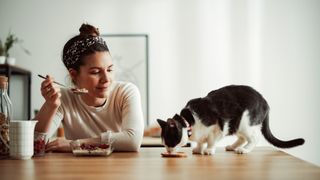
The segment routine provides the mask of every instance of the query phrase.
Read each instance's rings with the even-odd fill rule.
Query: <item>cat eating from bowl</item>
[[[238,85],[230,85],[210,92],[207,96],[199,98],[191,99],[181,111],[172,118],[167,119],[167,121],[161,120],[157,120],[162,129],[161,134],[162,141],[168,153],[176,153],[179,148],[187,144],[188,140],[197,142],[197,146],[193,150],[193,154],[200,154],[211,155],[215,154],[216,146],[217,142],[225,136],[232,135],[237,135],[237,140],[232,144],[225,147],[226,151],[233,151],[239,154],[245,154],[251,152],[258,142],[259,133],[261,132],[264,137],[268,142],[276,147],[283,148],[292,148],[304,144],[304,139],[299,138],[287,141],[280,140],[273,135],[269,126],[269,106],[267,102],[259,92],[248,86]]]

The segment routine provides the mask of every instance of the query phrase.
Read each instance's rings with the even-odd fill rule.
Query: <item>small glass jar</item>
[[[34,156],[43,156],[45,155],[46,139],[47,133],[41,133],[35,132],[34,137]]]

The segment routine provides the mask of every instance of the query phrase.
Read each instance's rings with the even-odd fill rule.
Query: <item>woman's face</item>
[[[106,98],[108,90],[112,82],[113,78],[113,66],[112,59],[109,53],[110,52],[103,51],[105,52],[96,52],[93,54],[86,56],[84,60],[84,65],[80,66],[79,72],[71,73],[71,75],[76,84],[79,88],[86,88],[88,91],[88,95],[93,97],[100,98]]]

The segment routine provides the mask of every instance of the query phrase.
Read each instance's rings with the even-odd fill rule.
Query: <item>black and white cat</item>
[[[176,148],[186,145],[189,140],[197,142],[197,146],[193,149],[193,153],[211,155],[215,153],[216,143],[223,137],[227,135],[235,135],[239,138],[233,144],[226,147],[226,151],[234,151],[240,154],[249,153],[257,144],[260,131],[268,142],[277,147],[282,148],[289,148],[304,144],[304,139],[296,139],[288,141],[282,141],[273,136],[269,127],[269,107],[262,95],[252,88],[247,86],[230,85],[210,92],[206,97],[193,99],[189,101],[185,107],[181,110],[180,115],[176,114],[173,118],[169,118],[167,122],[159,119],[157,120],[161,127],[161,138],[166,148],[169,153],[175,152]]]

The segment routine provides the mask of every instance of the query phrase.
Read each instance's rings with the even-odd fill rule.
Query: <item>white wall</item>
[[[306,141],[305,145],[301,147],[288,150],[286,151],[290,153],[320,165],[320,157],[317,152],[320,146],[320,142],[318,138],[320,134],[318,127],[320,127],[319,115],[320,99],[320,79],[319,81],[320,63],[320,1],[303,1],[296,0],[292,1],[264,1],[263,12],[261,38],[262,36],[261,45],[261,81],[263,92],[268,99],[271,105],[271,126],[274,133],[284,139],[297,136],[304,137]]]
[[[43,102],[39,89],[41,80],[37,78],[36,74],[51,74],[59,81],[66,81],[66,72],[60,58],[63,45],[71,37],[76,34],[81,23],[86,22],[92,23],[100,28],[102,34],[109,33],[146,33],[150,35],[150,120],[154,123],[156,118],[164,119],[179,111],[189,99],[205,95],[211,90],[229,84],[247,84],[253,86],[265,96],[271,107],[271,128],[276,136],[283,139],[302,137],[306,138],[306,145],[286,151],[310,162],[320,165],[320,157],[316,151],[320,144],[318,139],[320,123],[318,113],[320,105],[320,81],[318,80],[320,67],[320,1],[316,0],[174,0],[96,0],[92,1],[80,0],[57,1],[39,0],[20,1],[16,0],[0,0],[0,36],[2,40],[10,29],[24,40],[24,46],[32,52],[31,56],[26,55],[17,47],[11,52],[17,59],[17,65],[33,71],[32,86],[32,109],[38,109]],[[224,145],[233,139],[223,140],[220,145]]]

